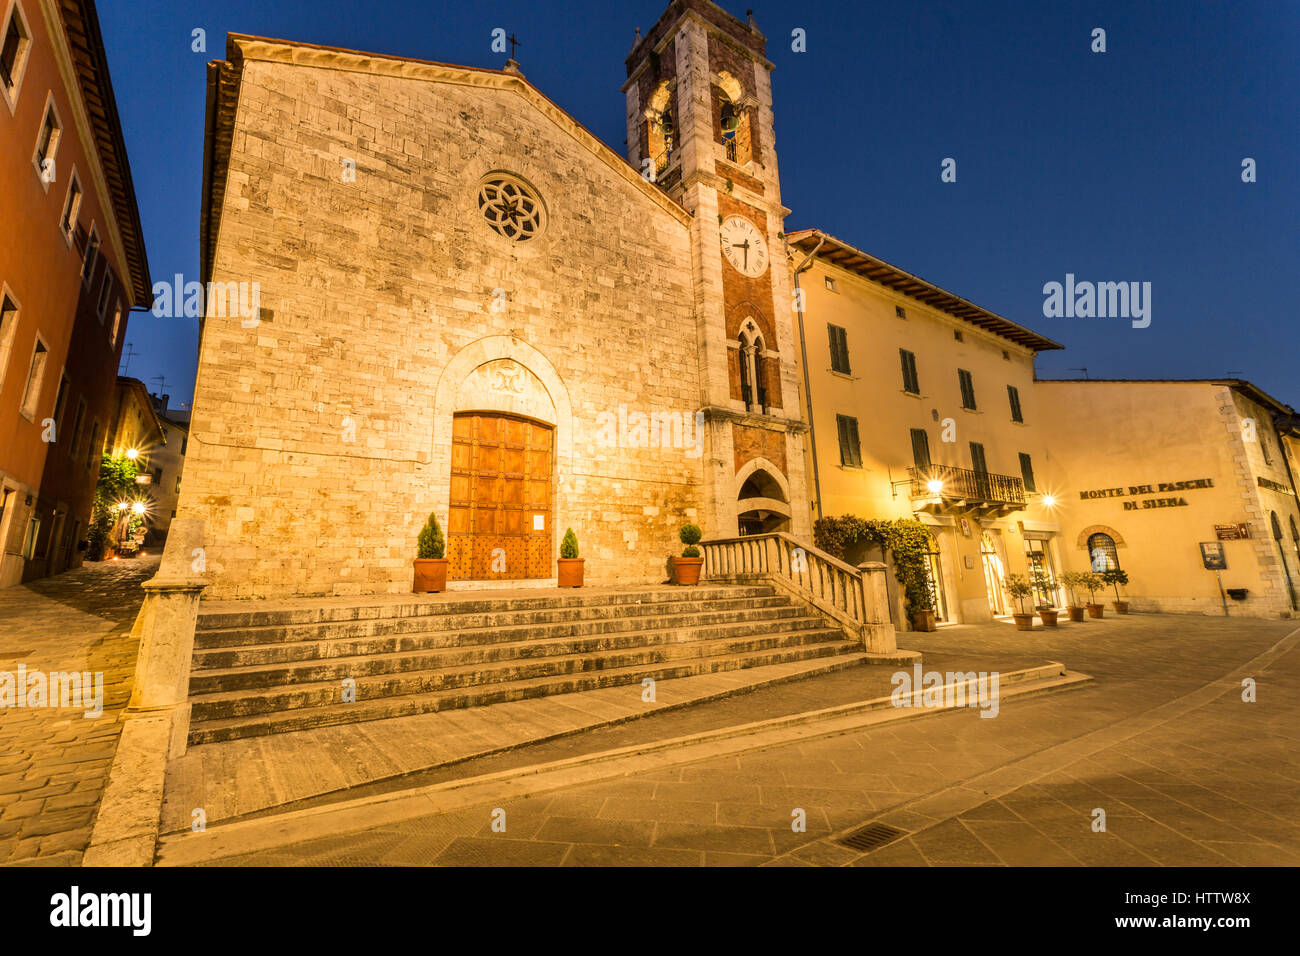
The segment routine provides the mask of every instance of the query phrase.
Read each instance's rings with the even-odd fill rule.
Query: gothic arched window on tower
[[[742,400],[747,410],[753,405],[753,398],[752,346],[746,333],[742,331],[739,337],[739,358],[741,393]]]
[[[761,334],[750,320],[739,333],[739,361],[741,396],[747,411],[760,411],[767,415],[769,404],[767,386],[765,348]]]
[[[748,163],[752,157],[749,111],[742,105],[743,95],[739,82],[725,72],[718,74],[718,84],[714,87],[717,106],[717,120],[725,157],[728,161],[741,165]]]
[[[647,152],[653,163],[656,175],[662,172],[671,162],[677,139],[676,120],[673,110],[671,89],[666,81],[660,84],[651,98],[646,114]]]

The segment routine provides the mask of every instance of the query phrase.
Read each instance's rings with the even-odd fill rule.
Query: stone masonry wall
[[[548,391],[556,428],[555,549],[567,525],[577,531],[590,584],[661,581],[681,523],[698,515],[702,471],[698,449],[639,447],[636,413],[684,413],[692,429],[701,394],[687,226],[517,92],[458,82],[442,82],[250,59],[245,62],[212,282],[260,282],[262,318],[253,328],[236,316],[205,318],[186,475],[177,514],[206,519],[211,598],[408,591],[417,533],[431,510],[447,523],[451,412],[460,406],[464,377],[485,362],[510,359],[528,369]],[[478,183],[491,171],[506,171],[534,186],[546,205],[545,231],[529,242],[513,243],[488,228],[477,208]],[[355,182],[345,181],[346,161],[355,162]]]

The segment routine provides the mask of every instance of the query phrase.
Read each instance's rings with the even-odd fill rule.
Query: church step
[[[845,640],[832,640],[822,643],[762,652],[697,658],[654,665],[641,664],[621,668],[584,671],[488,685],[479,685],[451,690],[358,701],[350,704],[336,703],[264,714],[204,720],[197,720],[199,705],[195,702],[195,721],[191,726],[188,742],[192,745],[355,722],[366,721],[475,706],[638,683],[649,677],[659,681],[773,664],[842,656],[847,667],[858,662],[857,646]]]
[[[197,650],[194,661],[195,671],[362,655],[447,648],[470,648],[535,641],[539,643],[564,639],[574,647],[586,639],[602,639],[612,647],[621,636],[640,634],[678,635],[683,630],[715,625],[786,624],[799,620],[821,622],[802,609],[788,604],[784,606],[754,609],[742,608],[719,611],[703,611],[687,616],[640,616],[590,621],[575,621],[540,624],[527,623],[507,628],[479,628],[464,630],[440,630],[360,638],[299,640],[291,643],[272,643]]]
[[[502,631],[513,629],[516,635],[522,630],[545,625],[568,626],[570,634],[592,633],[634,626],[635,620],[737,610],[760,611],[793,608],[790,600],[783,596],[749,596],[716,600],[587,606],[574,609],[525,610],[455,614],[433,617],[425,615],[288,625],[265,625],[226,629],[214,629],[196,632],[196,649],[200,651],[350,638],[371,638],[405,634]]]
[[[770,598],[777,592],[767,585],[735,586],[664,587],[618,591],[576,589],[533,596],[504,598],[485,591],[483,598],[465,596],[467,592],[452,592],[423,598],[414,595],[407,600],[378,603],[361,598],[349,603],[307,603],[302,606],[243,610],[201,610],[196,627],[199,633],[214,630],[241,630],[259,627],[418,617],[441,618],[458,615],[587,608],[611,610],[621,605],[711,601],[747,598]]]
[[[773,653],[792,652],[838,640],[847,646],[837,631],[811,630],[771,634],[743,638],[726,637],[675,644],[532,659],[478,662],[447,666],[434,658],[424,668],[370,673],[349,672],[347,664],[338,667],[335,676],[308,682],[276,684],[264,687],[242,686],[200,693],[190,682],[194,721],[240,716],[292,709],[326,706],[340,701],[343,678],[355,678],[357,700],[387,698],[474,686],[515,682],[579,673],[640,667],[646,670],[667,664],[739,655],[762,657]],[[357,671],[364,671],[367,661],[354,662]],[[223,687],[218,680],[208,686]]]
[[[808,617],[793,621],[782,621],[778,627],[767,621],[695,628],[688,632],[642,631],[610,638],[530,640],[466,647],[436,647],[423,650],[369,653],[284,664],[259,664],[191,672],[190,692],[193,696],[332,681],[336,692],[341,679],[433,671],[449,674],[462,670],[483,680],[510,679],[512,670],[550,666],[550,662],[570,658],[590,658],[596,667],[610,665],[598,663],[602,654],[652,655],[666,647],[681,655],[689,655],[691,646],[704,645],[706,650],[724,642],[738,650],[767,646],[761,643],[780,633],[789,643],[826,641],[828,630],[820,619]],[[497,666],[505,677],[494,676],[486,669]]]

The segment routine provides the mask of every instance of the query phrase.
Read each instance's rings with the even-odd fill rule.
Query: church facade
[[[231,34],[226,61],[210,64],[201,253],[206,306],[180,516],[204,518],[212,598],[407,592],[418,532],[431,512],[443,524],[453,587],[553,586],[560,539],[570,526],[578,536],[590,585],[665,581],[681,524],[693,521],[711,538],[781,529],[810,540],[797,367],[768,74],[761,33],[705,0],[676,0],[627,58],[628,156],[616,155],[531,85],[512,61],[504,71],[460,67]]]

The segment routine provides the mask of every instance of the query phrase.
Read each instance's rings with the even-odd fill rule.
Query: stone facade
[[[555,427],[554,512],[547,517],[556,545],[567,526],[578,534],[590,584],[663,580],[681,523],[698,518],[702,504],[702,450],[693,439],[701,399],[689,216],[516,75],[420,64],[232,36],[229,55],[238,75],[238,106],[229,120],[229,162],[211,254],[211,283],[258,283],[260,316],[208,314],[204,320],[187,473],[177,514],[207,521],[207,561],[215,597],[408,591],[416,538],[427,514],[448,515],[452,416],[468,410],[521,414]],[[514,242],[491,229],[476,204],[481,181],[500,170],[529,185],[544,205],[544,225],[536,238]]]

